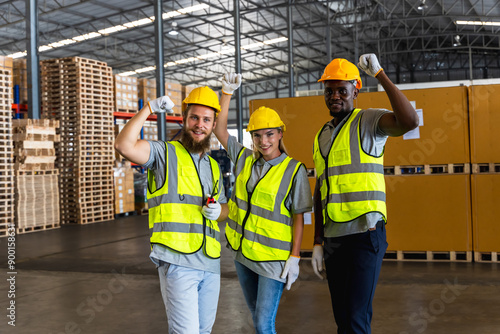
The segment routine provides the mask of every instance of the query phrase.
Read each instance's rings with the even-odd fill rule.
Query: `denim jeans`
[[[378,224],[376,230],[341,237],[325,238],[324,255],[327,276],[331,297],[333,310],[338,329],[338,334],[371,334],[372,304],[374,294],[381,268],[383,257],[387,248],[386,231],[383,222]]]
[[[210,333],[215,320],[220,289],[220,275],[209,272],[175,265],[162,262],[158,268],[160,281],[160,286],[163,299],[166,309],[168,324],[168,334],[203,334]]]
[[[283,283],[257,274],[240,263],[235,261],[236,270],[243,293],[247,304],[251,312],[256,334],[276,334],[275,321],[279,303],[283,290],[285,284]]]

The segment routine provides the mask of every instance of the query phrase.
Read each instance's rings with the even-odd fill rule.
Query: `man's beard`
[[[211,133],[206,136],[202,141],[198,142],[194,140],[190,133],[187,131],[185,126],[184,126],[181,132],[181,136],[180,140],[186,149],[191,153],[204,153],[209,151],[210,147],[210,141]]]

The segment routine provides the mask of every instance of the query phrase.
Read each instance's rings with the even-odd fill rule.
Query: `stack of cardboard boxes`
[[[114,178],[115,200],[115,214],[120,214],[135,211],[134,175],[130,162],[125,162],[123,163],[116,163],[117,167],[114,168]]]
[[[183,87],[181,84],[170,82],[165,82],[165,95],[169,97],[175,105],[174,110],[174,116],[181,116],[181,108],[183,97]],[[153,100],[157,98],[156,89],[156,83],[155,79],[139,79],[138,84],[138,91],[139,93],[138,98],[143,100],[144,105],[149,101]]]
[[[182,110],[182,85],[177,83],[167,82],[165,84],[165,95],[169,97],[171,99],[175,106],[173,110],[174,112],[174,116],[181,116]]]
[[[197,87],[191,86],[182,86],[182,98],[183,100],[188,96],[190,92],[196,88]]]
[[[13,86],[18,85],[19,87],[19,104],[28,104],[28,89],[27,74],[27,70],[26,59],[14,59],[13,64]]]
[[[138,112],[138,85],[137,78],[128,76],[115,75],[114,78],[115,107],[116,111],[129,112]]]
[[[156,99],[156,81],[153,79],[147,79],[141,78],[143,79],[138,79],[138,98],[143,100],[144,106],[149,101]]]

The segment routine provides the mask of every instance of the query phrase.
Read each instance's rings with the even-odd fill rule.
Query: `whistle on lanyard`
[[[214,203],[217,201],[214,198],[218,191],[218,186],[217,188],[218,182],[218,180],[217,180],[211,194],[207,199],[206,204],[207,207],[209,203]]]

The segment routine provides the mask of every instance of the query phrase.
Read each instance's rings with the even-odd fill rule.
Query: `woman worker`
[[[247,129],[252,134],[253,150],[246,148],[227,132],[228,111],[231,95],[241,85],[241,74],[230,73],[222,77],[222,86],[221,109],[214,132],[235,165],[235,183],[229,206],[228,222],[225,229],[226,238],[234,259],[237,273],[247,304],[251,312],[255,329],[257,334],[276,333],[275,322],[278,306],[285,283],[288,291],[299,275],[300,249],[304,222],[303,213],[312,210],[311,190],[304,165],[288,156],[283,141],[285,125],[275,111],[262,106],[252,113]]]

